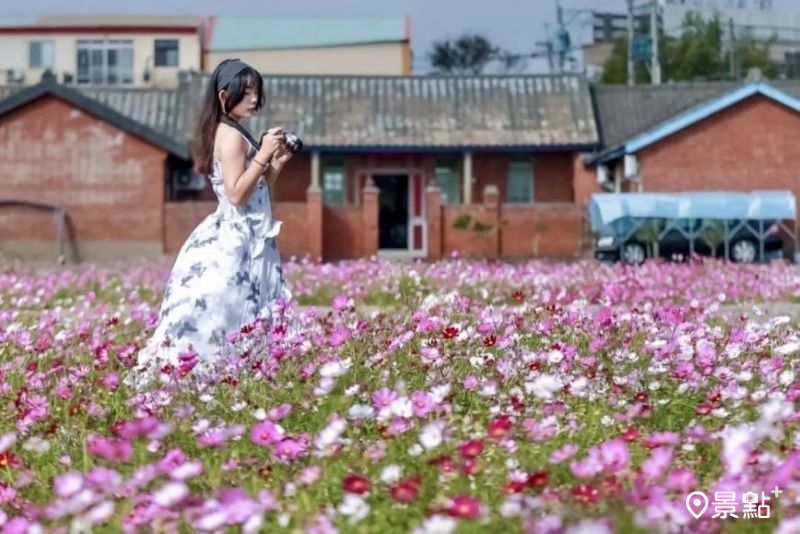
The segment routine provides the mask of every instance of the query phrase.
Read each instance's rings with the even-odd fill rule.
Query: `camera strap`
[[[232,127],[241,133],[256,149],[256,150],[260,150],[261,146],[259,141],[254,138],[251,133],[238,122],[232,119],[226,115],[222,115],[220,121],[227,125]]]

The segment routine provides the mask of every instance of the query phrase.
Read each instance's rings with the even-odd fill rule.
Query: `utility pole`
[[[737,61],[736,54],[737,56],[736,44],[734,30],[734,24],[732,16],[729,20],[729,59],[730,73],[731,79],[738,81],[739,75],[738,77]]]
[[[628,39],[627,62],[628,85],[635,85],[635,78],[633,54],[634,40],[634,31],[633,8],[633,0],[627,0],[627,13],[628,17],[627,21]]]
[[[661,68],[659,56],[659,45],[658,22],[658,0],[651,0],[651,37],[652,41],[651,50],[651,76],[652,84],[657,85],[661,85]]]
[[[561,33],[564,29],[563,22],[563,9],[561,5],[559,0],[556,0],[556,14],[557,24],[556,39],[560,38]],[[566,52],[559,49],[559,72],[563,72],[564,68],[564,59]]]

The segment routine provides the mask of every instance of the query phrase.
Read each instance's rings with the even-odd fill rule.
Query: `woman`
[[[155,332],[139,356],[138,363],[141,369],[159,369],[167,363],[176,368],[195,359],[212,364],[229,335],[258,318],[269,318],[273,306],[280,297],[291,298],[285,283],[275,239],[282,223],[271,218],[270,189],[292,154],[284,145],[282,128],[273,128],[261,137],[260,147],[238,123],[252,115],[264,105],[262,76],[255,70],[236,58],[220,63],[211,77],[197,126],[193,154],[197,171],[209,178],[218,201],[217,209],[197,226],[180,250],[167,283]]]

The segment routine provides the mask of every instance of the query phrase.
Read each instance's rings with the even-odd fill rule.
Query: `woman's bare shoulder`
[[[216,152],[220,155],[245,154],[248,148],[247,143],[240,133],[233,128],[227,125],[220,123],[217,128],[215,143]]]

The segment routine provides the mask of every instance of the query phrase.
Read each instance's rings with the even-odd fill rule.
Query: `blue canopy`
[[[592,230],[601,231],[617,220],[625,218],[705,219],[734,220],[794,220],[796,216],[796,199],[791,191],[756,191],[749,193],[705,191],[699,192],[665,193],[593,193],[589,208],[589,213]]]

